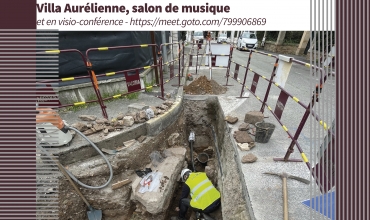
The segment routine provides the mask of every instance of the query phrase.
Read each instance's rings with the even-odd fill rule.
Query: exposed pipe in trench
[[[192,131],[191,131],[189,136],[189,140],[191,149],[190,154],[191,154],[190,156],[192,164],[192,171],[195,172],[194,162],[193,153],[193,144],[195,141],[195,133]]]

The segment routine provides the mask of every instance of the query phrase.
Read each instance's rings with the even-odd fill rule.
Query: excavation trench
[[[141,142],[135,140],[133,145],[107,157],[112,165],[114,173],[113,179],[109,186],[102,189],[90,189],[79,187],[93,207],[103,211],[103,219],[108,220],[135,219],[168,219],[179,214],[175,210],[179,202],[182,184],[180,180],[180,171],[184,168],[192,168],[192,158],[196,172],[205,172],[210,179],[221,193],[221,207],[215,212],[210,215],[216,219],[250,219],[251,208],[246,187],[240,165],[240,160],[228,126],[224,120],[224,115],[216,96],[184,96],[176,110],[160,123],[144,124],[145,128],[135,130],[146,131],[128,134],[131,138],[136,140],[144,135],[147,137]],[[79,180],[89,185],[101,185],[109,179],[109,170],[101,157],[94,155],[87,159],[80,159],[76,158],[68,160],[73,155],[78,155],[80,149],[86,155],[87,149],[81,148],[64,155],[60,155],[61,161]],[[60,177],[59,194],[59,219],[66,220],[71,219],[87,219],[86,211],[87,207],[74,191],[71,185],[64,177]],[[160,184],[156,192],[138,192],[141,187],[140,183],[141,179],[135,171],[144,169],[150,168],[160,176]],[[111,140],[98,145],[99,148],[117,149],[117,141]],[[191,158],[189,139],[190,131],[195,133],[195,141],[193,145],[193,153]],[[131,180],[131,182],[113,190],[112,185],[127,179]],[[194,213],[189,209],[187,219],[194,217]]]

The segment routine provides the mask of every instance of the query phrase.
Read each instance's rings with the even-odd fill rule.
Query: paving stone
[[[71,126],[82,132],[87,131],[85,130],[89,130],[88,129],[87,125],[81,122],[76,122],[78,123],[75,123]]]
[[[95,130],[93,129],[89,129],[83,132],[83,134],[87,136],[95,133]]]
[[[101,124],[96,124],[92,127],[97,131],[102,131],[104,128],[105,127]]]
[[[152,106],[150,106],[150,110],[151,108],[156,116],[158,113],[158,109],[156,107]]]
[[[226,116],[225,118],[225,122],[226,121],[231,124],[235,124],[238,120],[238,118],[236,117],[230,116]]]
[[[249,123],[242,123],[238,128],[238,130],[243,131],[247,131],[249,128]]]
[[[105,119],[98,119],[94,122],[97,124],[107,124],[105,123],[109,120]]]
[[[134,118],[131,116],[125,116],[123,119],[123,125],[126,126],[131,127],[134,123]]]
[[[237,143],[245,143],[254,142],[254,141],[250,136],[247,131],[235,131],[234,133],[234,137]]]
[[[119,114],[118,114],[116,118],[118,119],[116,120],[122,120],[124,116],[124,115],[125,114],[121,113]]]
[[[264,116],[262,112],[256,111],[251,111],[247,113],[246,113],[244,121],[245,123],[249,123],[254,125],[254,124],[258,122],[262,122],[264,120]]]
[[[252,163],[256,161],[257,161],[257,157],[254,155],[250,153],[242,157],[241,162],[244,163]]]
[[[97,118],[97,116],[91,115],[81,115],[77,116],[80,117],[78,118],[84,121],[95,121]]]
[[[250,150],[249,145],[248,143],[239,143],[237,144],[240,150],[245,151],[249,151]]]

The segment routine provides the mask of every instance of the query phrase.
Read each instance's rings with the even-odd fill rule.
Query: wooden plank
[[[126,180],[120,181],[116,183],[112,184],[112,190],[118,189],[119,188],[132,182],[131,180],[127,179]]]

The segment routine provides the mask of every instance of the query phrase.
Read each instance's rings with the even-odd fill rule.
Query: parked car
[[[243,33],[239,38],[237,44],[237,49],[240,50],[256,49],[258,45],[258,42],[256,34],[251,32],[243,32]]]
[[[203,43],[204,38],[203,31],[195,31],[194,34],[194,39],[195,41],[199,41],[199,43]]]
[[[227,34],[220,34],[217,40],[217,43],[226,43],[227,41]]]

